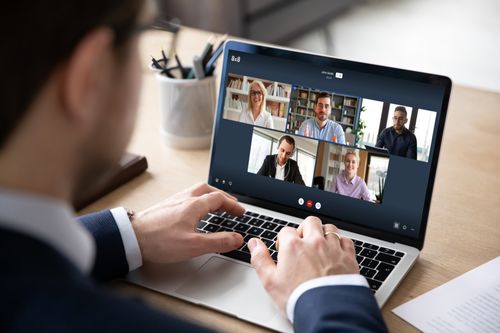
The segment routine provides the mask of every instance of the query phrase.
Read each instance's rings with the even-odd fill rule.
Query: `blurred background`
[[[178,18],[183,25],[256,40],[357,61],[447,75],[457,84],[500,92],[500,0],[158,0],[161,14],[167,19]]]

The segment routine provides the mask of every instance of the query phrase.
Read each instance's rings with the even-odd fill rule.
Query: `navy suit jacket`
[[[125,275],[129,271],[125,252],[118,228],[110,212],[104,211],[81,217],[81,221],[93,235],[96,241],[96,260],[91,276],[86,276],[51,246],[26,235],[0,228],[0,332],[196,332],[210,332],[210,330],[157,311],[139,300],[122,297],[101,287],[95,280],[107,280]],[[380,312],[369,289],[362,287],[350,287],[341,286],[317,288],[309,291],[299,298],[295,311],[295,332],[317,332],[324,331],[347,332],[382,332],[386,331]]]

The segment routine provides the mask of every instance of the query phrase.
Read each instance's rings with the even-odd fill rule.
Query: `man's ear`
[[[58,87],[59,97],[63,112],[73,120],[81,121],[88,117],[88,110],[92,108],[95,104],[95,99],[98,94],[103,79],[110,70],[110,58],[112,48],[113,34],[111,30],[107,28],[100,28],[92,31],[85,36],[76,46],[67,62],[63,65]]]

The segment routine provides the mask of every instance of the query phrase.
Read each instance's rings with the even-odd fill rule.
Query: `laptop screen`
[[[342,222],[344,226],[358,226],[407,239],[423,239],[451,84],[445,77],[353,62],[293,51],[229,41],[225,46],[224,59],[214,133],[209,181],[211,185],[259,202],[275,204],[281,212],[300,216],[311,215]]]

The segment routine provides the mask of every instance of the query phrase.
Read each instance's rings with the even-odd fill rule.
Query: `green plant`
[[[361,110],[356,135],[356,144],[359,144],[363,137],[366,126],[365,121],[362,119],[361,114],[366,111],[366,107],[362,105]]]

